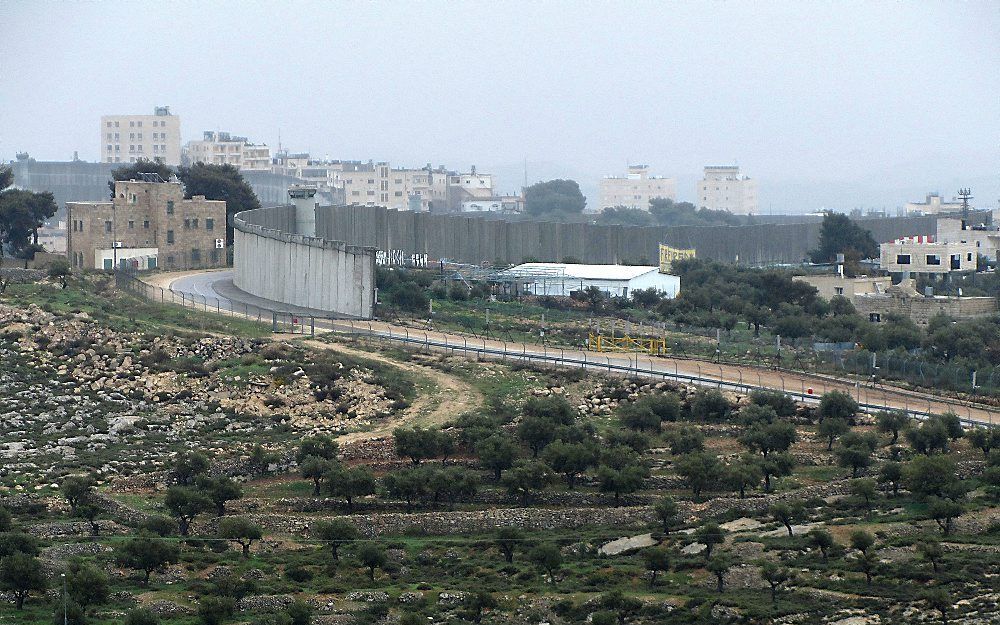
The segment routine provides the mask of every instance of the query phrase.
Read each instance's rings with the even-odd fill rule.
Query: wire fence
[[[988,407],[896,389],[884,389],[875,384],[851,383],[832,378],[775,369],[750,368],[678,358],[652,356],[640,353],[597,354],[579,349],[545,345],[537,346],[482,337],[455,336],[430,330],[418,330],[375,321],[355,320],[278,310],[234,300],[184,292],[148,284],[134,272],[120,271],[115,273],[117,287],[151,301],[182,306],[206,312],[269,324],[273,332],[315,336],[321,332],[332,332],[380,345],[400,345],[422,350],[437,350],[449,353],[535,365],[582,369],[618,377],[677,382],[746,394],[756,390],[778,391],[800,402],[816,404],[822,394],[832,390],[842,390],[852,395],[862,409],[871,412],[881,410],[902,409],[915,418],[925,418],[951,409],[967,424],[994,425],[994,414]]]

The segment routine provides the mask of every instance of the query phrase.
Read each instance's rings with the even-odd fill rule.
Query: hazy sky
[[[977,204],[996,207],[1000,192],[1000,2],[530,2],[127,2],[32,2],[0,0],[0,160],[23,150],[40,160],[98,159],[101,114],[150,113],[155,105],[169,105],[181,118],[182,140],[195,139],[206,129],[228,130],[268,144],[282,146],[331,158],[388,160],[395,165],[441,164],[463,169],[472,164],[498,174],[502,191],[520,187],[526,160],[529,179],[575,177],[590,195],[602,175],[622,172],[627,162],[647,162],[656,173],[677,177],[679,199],[692,199],[702,165],[736,162],[760,182],[761,212],[797,212],[821,207],[894,207],[931,189],[952,196],[959,185],[972,185]]]

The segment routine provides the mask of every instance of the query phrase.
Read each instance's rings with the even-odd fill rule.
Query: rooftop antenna
[[[971,189],[967,188],[962,188],[958,190],[958,196],[962,203],[962,223],[961,221],[962,231],[966,229],[969,217],[969,200],[973,198],[971,195]]]

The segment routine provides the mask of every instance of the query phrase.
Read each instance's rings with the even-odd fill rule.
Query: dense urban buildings
[[[741,174],[739,166],[705,166],[704,171],[704,178],[697,184],[695,205],[713,210],[725,210],[739,215],[758,214],[758,205],[757,184],[755,180]]]
[[[201,195],[185,200],[181,182],[151,180],[116,181],[113,201],[107,202],[67,202],[67,255],[72,267],[83,269],[97,269],[110,270],[123,260],[140,269],[150,269],[158,266],[175,269],[207,268],[224,266],[228,260],[225,247],[226,229],[226,202],[207,200]]]
[[[157,106],[152,115],[110,115],[101,117],[101,147],[102,161],[106,163],[128,163],[143,159],[151,160],[173,166],[181,165],[180,117],[171,114],[168,106]]]
[[[201,140],[186,142],[182,156],[185,163],[189,165],[199,162],[218,165],[229,164],[241,170],[248,171],[271,171],[272,159],[270,147],[265,144],[253,144],[245,137],[232,135],[227,132],[205,131]]]
[[[623,176],[608,176],[602,179],[600,187],[600,210],[615,207],[621,207],[644,210],[649,210],[649,201],[655,198],[676,199],[676,179],[659,176],[650,176],[648,165],[629,165],[627,174]]]

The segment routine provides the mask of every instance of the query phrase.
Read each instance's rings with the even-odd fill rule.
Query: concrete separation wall
[[[649,227],[527,221],[506,221],[458,215],[440,215],[402,211],[374,206],[323,206],[316,210],[316,234],[328,238],[335,236],[357,245],[373,246],[385,250],[401,250],[407,254],[427,254],[429,258],[472,263],[490,262],[519,263],[529,257],[545,262],[560,262],[567,257],[574,257],[584,262],[601,264],[626,262],[655,264],[658,258],[658,244],[662,242],[675,247],[696,249],[698,257],[743,264],[798,263],[818,244],[821,222],[722,226]],[[872,232],[877,241],[884,242],[898,237],[936,233],[936,217],[865,219],[858,222]]]
[[[295,233],[295,214],[293,206],[279,206],[241,212],[234,217],[234,285],[251,295],[295,306],[328,312],[333,316],[366,319],[373,317],[375,281],[375,252],[373,248],[350,245],[332,238],[306,237]]]

